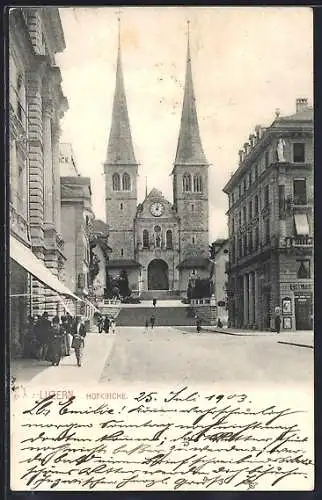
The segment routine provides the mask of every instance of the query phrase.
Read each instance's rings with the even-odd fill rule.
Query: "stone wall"
[[[217,314],[217,309],[216,302],[214,298],[208,299],[191,299],[191,307],[194,313],[199,316],[202,321],[202,324],[207,325],[216,325],[218,317]]]

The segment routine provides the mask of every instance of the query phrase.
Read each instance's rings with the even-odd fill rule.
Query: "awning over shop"
[[[77,300],[81,300],[74,294],[62,283],[58,279],[33,253],[31,250],[26,247],[10,234],[10,257],[14,260],[29,273],[42,283],[59,294],[62,295],[72,297]]]
[[[65,310],[67,312],[72,316],[76,315],[75,314],[75,306],[73,302],[73,301],[71,301],[72,303],[71,304],[64,300],[59,296],[59,299],[61,304]]]
[[[296,232],[298,236],[304,236],[309,235],[309,226],[307,214],[295,214],[294,216]]]

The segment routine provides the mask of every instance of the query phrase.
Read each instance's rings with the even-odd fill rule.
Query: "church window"
[[[196,174],[195,176],[194,174],[193,184],[194,188],[194,192],[202,192],[202,179],[201,175]]]
[[[158,225],[154,227],[155,237],[155,245],[157,248],[161,248],[161,227]]]
[[[125,255],[124,254],[124,251],[122,247],[121,249],[121,256]]]
[[[298,280],[299,279],[308,279],[311,277],[310,264],[310,260],[300,260],[299,262],[298,260],[299,267],[297,273]]]
[[[146,230],[143,230],[143,248],[148,248],[149,246],[149,234],[148,230],[144,229]]]
[[[120,191],[120,177],[118,173],[114,173],[112,177],[112,179],[113,191]]]
[[[168,249],[172,249],[173,247],[172,232],[171,230],[167,230],[166,235],[166,248]]]
[[[191,190],[191,178],[190,174],[184,174],[183,177],[183,191],[186,192],[190,192]]]
[[[122,187],[123,191],[130,191],[131,189],[131,181],[130,177],[128,173],[124,173],[122,179]]]

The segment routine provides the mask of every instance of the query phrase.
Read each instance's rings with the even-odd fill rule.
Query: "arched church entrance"
[[[168,266],[166,262],[160,259],[154,259],[149,263],[148,268],[148,290],[169,290],[169,273]]]

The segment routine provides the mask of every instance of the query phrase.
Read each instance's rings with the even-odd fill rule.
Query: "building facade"
[[[64,271],[64,280],[66,284],[82,301],[79,301],[76,313],[80,314],[84,314],[84,310],[89,291],[90,280],[89,276],[90,264],[90,229],[94,216],[92,209],[92,200],[91,183],[90,178],[80,176],[78,172],[71,146],[68,149],[67,144],[62,144],[60,157],[61,171],[60,184],[61,182],[61,224],[62,234],[64,241],[64,252],[66,257],[66,261]],[[65,173],[71,174],[66,177]]]
[[[214,257],[215,263],[214,278],[214,293],[216,301],[217,311],[217,317],[222,321],[223,325],[227,325],[228,321],[228,299],[227,295],[228,287],[228,278],[227,273],[229,261],[229,239],[217,239],[213,244],[215,248],[215,253]]]
[[[110,271],[118,274],[125,269],[128,274],[131,288],[141,293],[149,291],[171,291],[175,293],[186,293],[189,274],[191,270],[191,259],[195,259],[196,270],[202,274],[208,273],[208,247],[209,241],[208,218],[208,163],[201,143],[192,77],[190,50],[188,39],[185,85],[180,129],[174,165],[172,169],[173,203],[165,199],[161,192],[154,188],[145,197],[142,203],[138,203],[138,164],[135,156],[129,119],[123,77],[120,46],[118,48],[115,91],[111,126],[106,159],[104,164],[106,220],[109,227],[109,244],[112,249],[109,264]]]
[[[313,328],[313,131],[313,109],[308,104],[307,99],[301,98],[296,100],[296,112],[289,116],[283,116],[277,111],[275,119],[269,128],[257,126],[256,133],[249,136],[249,140],[239,152],[240,162],[238,168],[225,186],[224,191],[229,197],[228,219],[230,248],[228,293],[229,297],[229,318],[230,326],[240,328],[253,328],[264,330],[273,328],[275,315],[281,313],[282,329],[307,330]]]
[[[94,302],[101,301],[106,294],[106,288],[108,287],[109,277],[109,273],[108,266],[111,249],[108,244],[109,234],[109,229],[105,222],[98,219],[94,219],[90,227],[90,288],[92,297]]]
[[[62,92],[60,71],[55,62],[55,54],[64,50],[65,42],[58,9],[53,7],[37,8],[10,8],[9,17],[9,132],[10,139],[9,152],[10,178],[10,230],[13,240],[21,249],[21,255],[26,251],[32,253],[59,279],[65,260],[60,224],[59,139],[60,135],[60,121],[67,108],[67,101]],[[11,332],[13,343],[19,344],[26,319],[28,314],[42,313],[45,309],[51,314],[56,313],[58,301],[54,293],[31,275],[12,258],[10,262]]]

